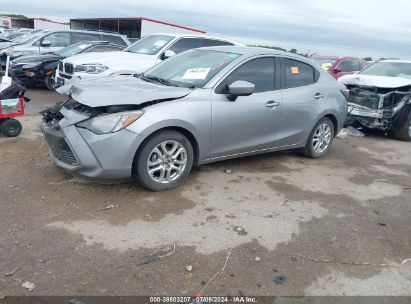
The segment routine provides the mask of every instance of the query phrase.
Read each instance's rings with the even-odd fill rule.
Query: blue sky
[[[382,57],[411,57],[411,2],[407,0],[382,1],[348,0],[341,1],[333,0],[272,0],[239,0],[235,1],[221,0],[194,1],[190,0],[162,0],[140,1],[121,0],[111,1],[85,0],[73,0],[65,2],[52,0],[38,0],[34,1],[20,0],[0,0],[0,6],[3,11],[15,12],[37,17],[52,17],[60,19],[87,17],[138,17],[142,16],[206,30],[209,33],[231,37],[249,44],[279,45],[288,48],[296,48],[301,52],[319,53],[325,55],[346,55]]]

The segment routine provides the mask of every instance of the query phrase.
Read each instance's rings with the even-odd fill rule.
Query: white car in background
[[[80,80],[96,78],[114,75],[131,75],[142,72],[170,57],[187,50],[202,47],[230,45],[243,46],[243,44],[228,39],[199,34],[166,34],[159,33],[146,36],[120,52],[114,52],[94,54],[83,54],[74,56],[67,58],[60,62],[56,74],[56,86],[59,87],[63,86],[69,89],[73,83]],[[64,91],[63,87],[58,91]]]

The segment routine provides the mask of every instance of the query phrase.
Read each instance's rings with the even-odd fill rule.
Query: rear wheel
[[[324,117],[319,120],[313,129],[307,142],[305,147],[303,148],[302,153],[307,156],[313,158],[319,158],[325,155],[328,151],[331,145],[334,138],[334,127],[333,122],[328,118]]]
[[[16,137],[20,134],[22,130],[22,126],[20,122],[18,120],[14,119],[7,119],[2,122],[0,127],[1,131],[2,134],[7,137]]]
[[[54,91],[55,83],[55,77],[54,75],[50,75],[45,78],[45,85],[48,90]]]
[[[393,130],[394,136],[398,139],[406,141],[411,141],[411,110],[409,110],[407,115],[402,125],[398,128]]]
[[[189,140],[182,134],[172,130],[159,133],[155,135],[146,142],[137,156],[135,164],[135,171],[137,174],[137,178],[141,185],[153,191],[161,191],[171,189],[179,186],[188,175],[193,165],[194,155],[192,146]]]

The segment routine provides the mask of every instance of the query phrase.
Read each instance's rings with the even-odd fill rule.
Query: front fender
[[[193,125],[185,121],[174,119],[169,119],[167,120],[163,120],[153,124],[141,130],[139,130],[139,134],[145,137],[147,137],[156,132],[162,129],[169,128],[181,128],[186,130],[192,134],[197,139],[200,135],[200,131]],[[133,130],[133,125],[132,125],[127,128],[128,129],[134,132],[136,130]]]

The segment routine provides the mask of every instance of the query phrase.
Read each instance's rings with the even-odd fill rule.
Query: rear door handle
[[[314,99],[319,100],[324,98],[325,96],[324,95],[320,93],[316,93],[314,96]]]
[[[280,102],[272,100],[267,102],[266,102],[265,106],[268,108],[272,108],[277,107],[280,105]]]

